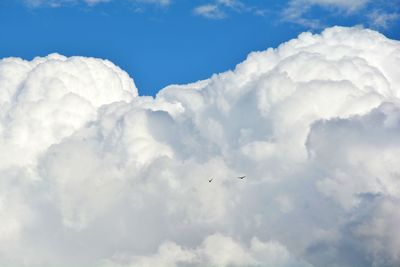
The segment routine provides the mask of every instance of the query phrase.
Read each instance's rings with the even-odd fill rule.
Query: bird
[[[247,176],[238,176],[240,177],[236,177],[239,179],[243,179]]]
[[[213,178],[212,178],[207,181],[211,183],[213,180]]]

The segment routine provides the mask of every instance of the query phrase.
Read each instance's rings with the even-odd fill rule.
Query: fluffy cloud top
[[[38,155],[46,150],[52,145],[71,135],[87,123],[95,119],[99,108],[104,105],[121,101],[129,102],[133,97],[137,96],[137,91],[133,81],[127,74],[109,61],[91,58],[75,57],[68,58],[55,54],[42,58],[35,58],[31,62],[15,58],[5,58],[0,63],[0,77],[1,81],[0,102],[0,137],[0,149],[8,153],[1,153],[0,167],[6,168],[16,165],[36,164]]]
[[[28,61],[14,58],[0,60],[0,265],[5,266],[222,266],[270,266],[278,267],[301,266],[398,266],[400,262],[400,235],[396,227],[400,222],[400,160],[400,68],[400,43],[367,29],[334,27],[317,34],[305,33],[275,49],[252,53],[235,69],[192,84],[167,86],[155,97],[139,97],[132,78],[110,62],[98,59],[53,55]],[[240,175],[248,175],[244,180],[236,179]]]

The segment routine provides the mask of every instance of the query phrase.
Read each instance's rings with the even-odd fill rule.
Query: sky
[[[2,0],[0,4],[0,58],[9,57],[19,57],[30,60],[36,56],[45,56],[51,53],[58,53],[68,56],[76,55],[101,58],[110,60],[128,72],[134,79],[141,95],[154,95],[161,89],[170,84],[183,84],[207,78],[213,74],[232,69],[251,52],[263,50],[269,47],[276,47],[281,43],[295,37],[303,31],[319,32],[326,27],[336,25],[350,26],[361,25],[378,30],[393,39],[400,39],[399,1],[379,1],[358,0],[354,1],[328,0],[308,0],[272,1],[252,0],[248,1],[226,0],[193,1],[179,0],[117,0],[98,1],[70,0]]]
[[[117,267],[400,267],[400,108],[400,42],[398,34],[398,1],[292,0],[285,2],[249,2],[230,0],[201,1],[145,0],[126,1],[106,0],[28,0],[24,1],[1,1],[0,56],[0,267],[68,267],[72,266]]]

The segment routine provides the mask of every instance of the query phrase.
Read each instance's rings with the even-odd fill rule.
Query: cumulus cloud
[[[304,33],[274,49],[252,53],[232,71],[214,75],[209,79],[186,85],[172,85],[161,90],[155,98],[138,96],[133,80],[123,71],[107,60],[78,57],[68,58],[55,54],[29,61],[9,57],[0,61],[0,217],[0,266],[97,266],[101,267],[172,266],[308,266],[396,266],[400,264],[398,224],[400,219],[399,151],[400,147],[400,69],[400,43],[368,29],[332,27],[319,34]],[[246,175],[245,180],[236,179],[240,175]]]
[[[56,53],[43,58],[36,58],[30,62],[19,59],[8,58],[1,61],[0,70],[2,81],[1,100],[1,123],[0,132],[4,138],[0,142],[3,151],[9,152],[1,155],[0,167],[9,167],[17,165],[36,164],[37,156],[53,144],[72,134],[86,123],[94,119],[100,106],[118,101],[130,101],[137,93],[133,80],[123,71],[109,61],[91,58],[75,57],[67,58]]]
[[[220,234],[212,234],[203,241],[200,246],[193,249],[185,249],[172,242],[164,242],[159,248],[156,254],[145,256],[134,257],[128,261],[133,262],[128,265],[121,265],[116,261],[127,261],[123,254],[115,257],[114,261],[107,261],[103,267],[122,266],[139,267],[150,266],[154,267],[171,266],[251,266],[276,267],[287,267],[292,266],[307,267],[312,266],[292,258],[286,248],[278,242],[272,241],[266,242],[262,242],[256,238],[252,238],[246,247],[231,238]]]

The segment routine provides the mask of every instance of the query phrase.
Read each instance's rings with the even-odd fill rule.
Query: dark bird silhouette
[[[243,179],[247,176],[239,176],[241,177],[236,177],[239,179]]]
[[[211,183],[213,180],[213,178],[212,178],[207,181]]]

